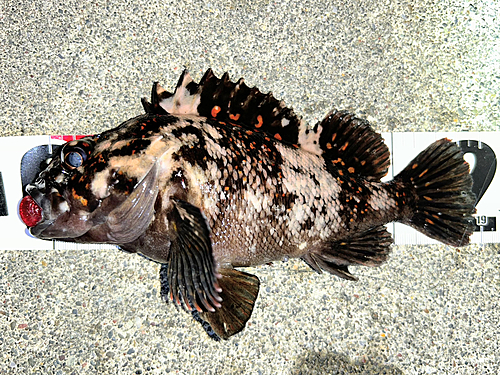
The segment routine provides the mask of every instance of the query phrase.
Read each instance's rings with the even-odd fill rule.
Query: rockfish
[[[474,227],[475,200],[468,166],[459,147],[448,139],[438,140],[422,152],[390,182],[381,182],[389,167],[389,151],[382,138],[366,121],[344,111],[333,111],[314,126],[309,126],[281,101],[248,86],[241,79],[234,84],[225,73],[219,80],[209,69],[198,84],[194,82],[187,71],[183,72],[173,93],[168,92],[157,83],[153,85],[151,101],[143,100],[145,113],[126,121],[117,127],[97,135],[66,143],[56,150],[36,179],[26,187],[26,194],[20,204],[20,215],[34,237],[72,242],[116,244],[123,251],[140,254],[160,264],[161,296],[188,310],[213,339],[228,338],[243,329],[251,314],[259,289],[259,278],[236,269],[292,258],[300,258],[318,273],[324,271],[349,280],[357,279],[349,272],[348,265],[378,266],[387,259],[393,241],[384,224],[395,221],[409,225],[428,236],[451,246],[466,246]]]

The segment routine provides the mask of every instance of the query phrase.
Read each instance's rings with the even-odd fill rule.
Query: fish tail
[[[435,142],[417,156],[401,173],[397,175],[393,182],[398,185],[402,185],[402,190],[409,190],[414,197],[414,204],[410,205],[411,209],[400,221],[413,227],[427,236],[449,245],[456,246],[464,246],[468,244],[474,228],[475,196],[472,190],[472,179],[469,173],[469,164],[463,160],[463,153],[459,147],[448,139],[442,139]]]

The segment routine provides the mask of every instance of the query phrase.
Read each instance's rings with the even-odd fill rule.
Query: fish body
[[[26,188],[27,194],[20,206],[20,214],[34,236],[65,241],[116,244],[124,251],[141,254],[161,264],[162,295],[191,312],[213,338],[227,338],[243,329],[252,311],[259,287],[259,279],[233,267],[252,266],[290,258],[301,258],[318,273],[324,271],[355,281],[347,266],[354,264],[377,266],[387,259],[392,239],[383,225],[395,220],[410,225],[431,237],[454,246],[467,245],[473,228],[474,197],[468,167],[459,148],[448,140],[437,141],[421,153],[390,183],[381,182],[389,167],[389,152],[382,139],[367,123],[346,112],[333,111],[313,127],[309,127],[280,101],[244,84],[242,80],[232,83],[226,73],[220,80],[209,69],[198,85],[184,71],[173,94],[154,83],[151,102],[143,100],[146,114],[135,117],[104,133],[65,144],[56,152],[35,181]]]

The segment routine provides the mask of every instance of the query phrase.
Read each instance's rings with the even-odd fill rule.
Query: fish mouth
[[[40,189],[36,183],[26,186],[26,192],[28,193],[21,201],[19,207],[19,215],[28,228],[31,235],[40,239],[47,239],[74,240],[86,234],[92,227],[94,223],[88,212],[77,209],[71,206],[70,200],[65,199],[64,192],[61,194],[58,189],[51,187],[48,189]]]
[[[47,213],[51,211],[49,201],[34,185],[29,185],[25,188],[28,194],[23,197],[19,204],[18,211],[19,216],[23,222],[28,228],[31,235],[38,238],[43,238],[42,233],[50,226],[54,223],[55,219],[47,217]]]
[[[53,192],[48,196],[38,189],[36,185],[31,184],[26,187],[27,194],[23,197],[19,204],[18,212],[20,217],[24,224],[28,227],[30,234],[37,238],[43,239],[68,237],[65,230],[54,230],[53,226],[65,227],[57,224],[64,216],[68,216],[69,208],[68,204],[60,195]],[[56,232],[60,232],[59,236]]]

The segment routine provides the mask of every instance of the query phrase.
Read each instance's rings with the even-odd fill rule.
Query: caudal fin
[[[394,183],[402,182],[406,185],[411,184],[416,194],[416,209],[411,217],[403,221],[428,236],[446,244],[454,246],[462,246],[467,245],[474,228],[474,219],[472,215],[475,211],[475,196],[472,190],[472,179],[469,173],[469,164],[464,161],[461,149],[454,143],[447,139],[442,139],[435,142],[422,152],[395,178]]]

